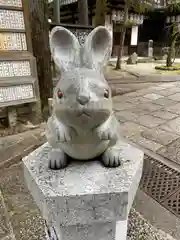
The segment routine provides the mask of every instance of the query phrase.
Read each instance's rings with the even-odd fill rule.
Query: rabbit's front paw
[[[50,152],[49,157],[49,168],[54,170],[59,169],[65,168],[68,164],[68,158],[66,154],[62,151],[59,149],[54,149]]]
[[[57,133],[57,137],[59,142],[66,142],[70,141],[76,136],[76,132],[71,128],[60,128],[62,129],[58,129]]]
[[[102,164],[103,162],[104,166],[109,167],[117,167],[121,165],[121,162],[122,160],[120,156],[120,152],[116,150],[112,147],[112,148],[107,149],[102,156]]]
[[[109,140],[116,139],[116,133],[112,131],[108,128],[109,129],[99,128],[97,130],[96,128],[96,133],[101,140]]]

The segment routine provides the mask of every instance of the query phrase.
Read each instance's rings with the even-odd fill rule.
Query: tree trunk
[[[96,0],[96,4],[95,17],[95,24],[96,28],[98,26],[103,26],[105,25],[106,9],[106,1],[108,0]]]
[[[177,26],[177,24],[173,24],[172,27],[171,37],[169,47],[167,59],[166,64],[167,67],[171,67],[174,61],[175,57],[175,47],[177,38],[179,34],[178,24]]]
[[[175,48],[177,36],[179,34],[175,34],[172,39],[169,47],[167,59],[166,64],[167,67],[171,67],[174,61],[175,57]]]
[[[167,67],[171,67],[173,62],[172,60],[174,49],[174,48],[173,44],[174,46],[173,42],[170,47],[169,47],[167,59],[166,61],[166,65]]]
[[[80,24],[85,25],[89,25],[89,21],[88,6],[88,1],[86,0],[78,0],[78,13],[79,19],[78,17],[79,23]]]
[[[126,25],[128,18],[129,2],[126,0],[124,8],[124,17],[123,24],[121,30],[120,38],[120,42],[118,54],[116,65],[116,69],[115,67],[116,70],[121,69],[122,60],[123,52],[125,38],[126,32]]]
[[[48,106],[48,98],[51,98],[53,94],[53,85],[52,81],[51,64],[51,57],[49,45],[49,34],[48,11],[48,0],[31,0],[30,2],[29,0],[30,14],[31,31],[32,39],[33,53],[36,58],[37,64],[37,72],[38,76],[40,93],[41,103],[41,107],[43,114],[44,119],[47,120],[49,112],[48,111],[49,107]]]

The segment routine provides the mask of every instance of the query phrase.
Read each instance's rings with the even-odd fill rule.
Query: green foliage
[[[149,11],[151,8],[152,10],[152,2],[154,1],[150,0],[147,1],[143,0],[127,0],[125,1],[129,1],[129,7],[133,8],[136,12],[141,13],[143,13]]]
[[[126,21],[126,25],[125,23],[126,27],[136,26],[134,25],[136,25],[136,21],[130,20]]]
[[[176,12],[180,12],[180,3],[178,2],[176,1],[178,0],[170,0],[170,2],[167,9],[168,12],[174,12],[172,13]]]
[[[179,33],[178,27],[176,23],[173,23],[172,26],[172,36],[171,34],[172,42],[176,37],[177,39],[177,36]]]
[[[157,70],[170,71],[176,71],[180,70],[180,65],[176,65],[168,67],[169,66],[163,66],[165,65],[161,66],[155,66],[156,71]]]

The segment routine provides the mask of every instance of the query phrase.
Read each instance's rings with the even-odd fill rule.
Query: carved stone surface
[[[24,16],[23,12],[21,11],[15,11],[3,9],[0,9],[0,28],[3,29],[19,29],[23,30],[25,29]]]
[[[47,226],[46,233],[48,240],[79,240],[83,239],[90,240],[119,240],[117,239],[126,240],[128,215],[141,178],[143,159],[143,152],[122,141],[119,134],[119,124],[114,115],[112,109],[112,101],[110,88],[102,73],[102,69],[108,61],[111,53],[112,43],[111,35],[105,27],[99,27],[93,30],[87,37],[83,46],[80,46],[78,39],[69,31],[62,27],[56,27],[51,31],[50,41],[51,51],[54,61],[61,71],[61,78],[54,91],[52,114],[47,124],[46,134],[48,142],[33,152],[23,160],[24,164],[24,174],[29,189],[34,199],[39,207]],[[61,169],[61,171],[54,171],[51,169],[64,168],[73,157],[73,162],[65,169]],[[100,161],[106,166],[111,167],[122,166],[118,168],[107,168],[103,167]]]
[[[0,51],[26,51],[27,49],[26,37],[25,33],[0,33]]]
[[[13,101],[22,100],[33,99],[34,97],[33,85],[31,84],[21,84],[21,85],[5,87],[0,87],[0,103],[8,102]]]
[[[17,112],[15,108],[10,108],[12,107],[8,108],[8,118],[9,126],[11,127],[15,127],[17,124]]]
[[[18,7],[22,7],[22,0],[0,0],[0,5],[3,6],[9,6]]]
[[[102,239],[106,240],[117,239],[126,240],[127,220],[128,216],[141,176],[143,161],[143,153],[137,149],[124,142],[119,142],[121,149],[121,157],[124,162],[121,167],[112,169],[103,167],[98,161],[88,162],[72,162],[67,168],[60,171],[53,171],[48,168],[48,154],[51,150],[51,146],[47,143],[37,149],[24,159],[24,174],[28,186],[42,214],[54,236],[57,235],[57,239],[68,240],[78,240],[82,239],[91,240],[97,239],[98,240]]]
[[[29,61],[25,61],[21,60],[22,61],[1,61],[0,64],[0,77],[8,77],[25,76],[30,76],[31,74],[30,62]]]
[[[138,58],[138,56],[135,52],[128,58],[127,63],[127,64],[131,65],[132,64],[137,64]]]
[[[112,101],[111,90],[103,75],[102,69],[107,63],[111,55],[112,45],[112,37],[107,28],[101,26],[94,29],[87,37],[82,47],[75,35],[67,29],[58,26],[53,29],[50,36],[50,44],[52,56],[56,65],[61,69],[61,77],[54,91],[53,106],[52,116],[48,120],[46,133],[47,139],[52,148],[49,157],[49,164],[52,169],[57,168],[62,168],[67,166],[69,157],[80,160],[87,160],[95,158],[101,155],[101,160],[105,166],[112,167],[120,166],[122,160],[120,156],[121,149],[119,143],[119,124],[114,115],[112,109]]]

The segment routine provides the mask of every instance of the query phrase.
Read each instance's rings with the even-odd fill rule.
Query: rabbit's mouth
[[[86,112],[87,111],[83,111],[79,113],[78,112],[77,117],[85,117],[83,116],[88,117],[92,118],[93,117]]]

